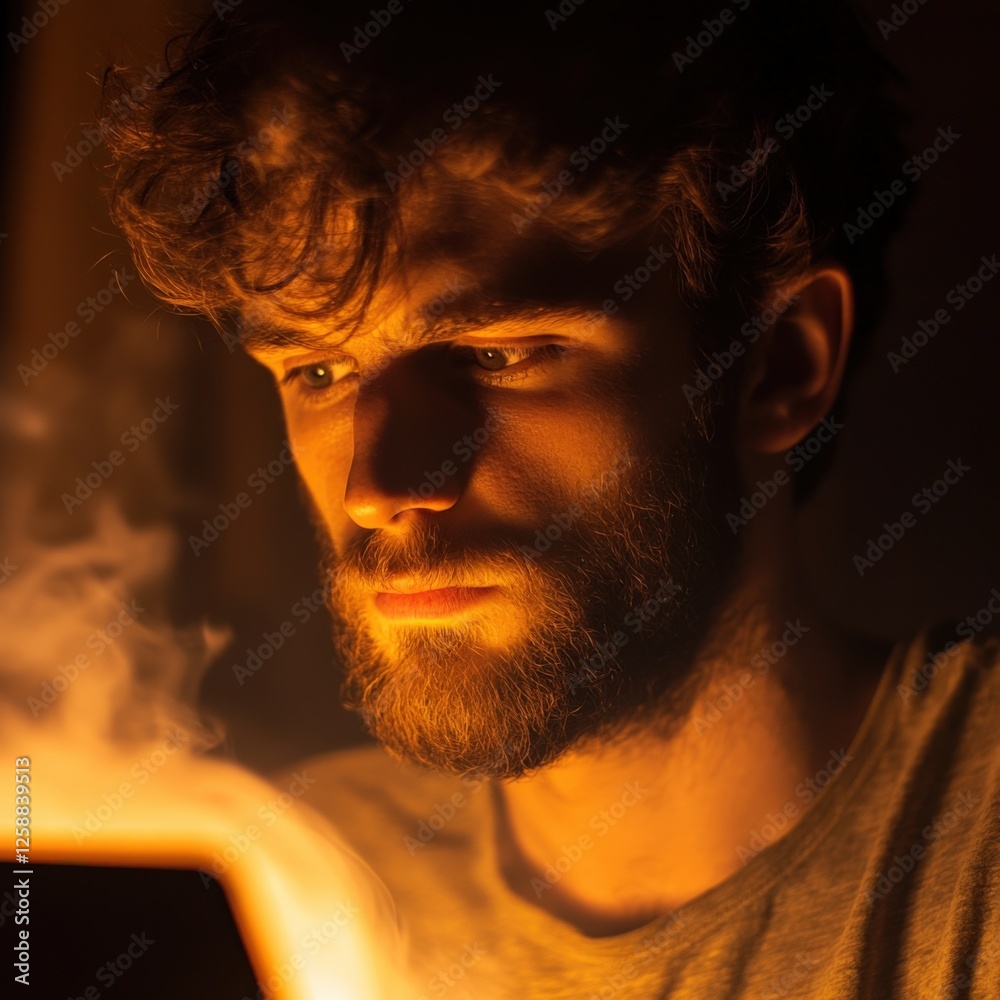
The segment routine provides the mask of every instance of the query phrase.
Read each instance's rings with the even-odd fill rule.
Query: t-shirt
[[[306,800],[330,819],[391,890],[409,943],[416,998],[446,997],[450,1000],[662,1000],[777,1000],[783,998],[996,1000],[1000,993],[1000,639],[966,638],[950,626],[921,629],[913,639],[897,643],[856,737],[831,766],[825,782],[798,797],[796,822],[783,833],[780,814],[742,845],[743,868],[687,904],[629,932],[592,938],[514,891],[500,875],[495,835],[498,805],[494,781],[447,776],[396,761],[377,745],[341,751],[295,766],[317,780]]]

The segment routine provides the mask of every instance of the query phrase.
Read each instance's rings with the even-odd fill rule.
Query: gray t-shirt
[[[413,1000],[444,996],[451,1000],[662,1000],[775,1000],[779,998],[985,1000],[1000,996],[1000,639],[968,641],[948,625],[897,644],[856,738],[831,764],[828,780],[797,788],[791,829],[783,833],[779,816],[738,848],[742,869],[682,907],[630,932],[591,938],[515,892],[499,874],[495,837],[497,806],[493,782],[445,776],[393,761],[380,747],[363,747],[307,761],[294,769],[318,780],[304,798],[334,824],[390,888],[409,943],[416,984]]]

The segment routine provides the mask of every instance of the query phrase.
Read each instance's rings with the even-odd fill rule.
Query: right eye
[[[294,385],[298,393],[308,401],[317,401],[345,382],[353,370],[353,366],[347,363],[329,360],[324,360],[294,367],[288,370],[282,380],[282,385]]]

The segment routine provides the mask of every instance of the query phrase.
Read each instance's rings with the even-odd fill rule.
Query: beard
[[[549,764],[570,750],[581,752],[626,741],[643,732],[667,738],[682,725],[707,678],[698,667],[698,653],[734,584],[739,547],[735,536],[719,531],[726,510],[735,510],[740,498],[737,463],[728,433],[710,443],[692,418],[669,456],[639,459],[628,455],[583,489],[546,526],[520,539],[485,527],[467,539],[444,534],[445,515],[432,513],[402,539],[376,530],[337,553],[315,507],[337,651],[345,670],[344,705],[360,714],[372,735],[395,757],[447,773],[512,779]],[[410,574],[439,586],[498,586],[497,596],[468,615],[431,622],[384,622],[372,608],[370,596],[394,576]]]

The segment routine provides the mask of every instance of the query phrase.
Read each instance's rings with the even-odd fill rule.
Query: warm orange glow
[[[260,804],[276,796],[276,788],[233,765],[206,760],[180,749],[139,788],[133,770],[135,760],[163,749],[151,743],[121,754],[95,744],[88,747],[44,746],[32,739],[31,774],[34,787],[30,857],[40,862],[201,868],[209,872],[225,860],[221,880],[265,995],[288,1000],[393,998],[402,980],[391,912],[380,885],[357,858],[338,844],[336,834],[300,802],[288,807],[271,827],[250,839],[263,825],[257,818]],[[6,724],[2,743],[9,757],[22,742]],[[13,825],[5,820],[4,857],[13,861]]]
[[[135,532],[113,515],[107,515],[100,540],[33,555],[35,570],[10,585],[0,623],[3,696],[0,702],[0,759],[30,758],[31,828],[29,859],[34,862],[198,868],[218,876],[231,906],[264,996],[284,1000],[378,1000],[406,995],[403,954],[391,901],[383,885],[328,824],[298,797],[308,795],[304,785],[282,790],[232,763],[203,756],[204,735],[169,697],[198,668],[191,636],[178,636],[139,613],[121,615],[121,598],[130,573],[162,569],[167,536],[155,531]],[[14,861],[15,829],[7,810],[0,824],[1,858]],[[96,630],[117,619],[121,633],[96,652],[103,640],[87,642]],[[91,571],[102,558],[119,566],[120,576],[110,582]],[[219,639],[207,631],[202,659]],[[139,683],[138,677],[156,677],[155,685]],[[82,661],[74,659],[84,648],[91,651]]]

